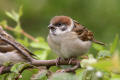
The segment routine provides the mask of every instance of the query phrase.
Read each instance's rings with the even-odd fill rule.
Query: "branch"
[[[36,42],[37,42],[39,41],[34,38],[34,37],[27,33],[22,29],[20,33],[27,37],[28,38]],[[16,31],[15,30],[15,29],[9,26],[5,26],[4,28],[8,30],[18,32]]]
[[[61,71],[62,72],[73,72],[78,68],[80,67],[80,60],[74,60],[70,62],[72,63],[69,64],[69,61],[61,60],[60,59],[59,65],[71,65],[75,65],[71,68],[69,68]],[[57,59],[56,61],[56,59],[52,60],[33,60],[31,65],[38,66],[44,66],[48,67],[52,66],[56,66]],[[0,74],[10,73],[11,71],[10,70],[12,66],[7,66],[9,67],[4,67],[1,73]],[[25,67],[20,73],[20,74],[26,69],[30,68],[34,68],[35,67],[27,66],[29,67]],[[2,66],[1,65],[1,67],[2,67]],[[59,72],[60,72],[60,71],[59,71]]]
[[[35,58],[32,62],[32,65],[39,66],[49,66],[47,67],[52,66],[56,66],[57,59],[51,60],[35,60]],[[70,64],[68,60],[60,60],[59,64],[57,65],[77,65],[75,64],[80,63],[80,60],[72,60]]]

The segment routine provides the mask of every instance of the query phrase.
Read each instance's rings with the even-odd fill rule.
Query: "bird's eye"
[[[59,23],[58,22],[58,26],[61,26],[63,24]]]
[[[59,23],[55,24],[56,26],[60,27],[62,24],[63,23]]]

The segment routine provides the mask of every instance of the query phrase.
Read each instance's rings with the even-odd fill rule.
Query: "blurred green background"
[[[69,16],[74,19],[78,21],[89,29],[95,33],[95,38],[106,43],[113,41],[113,39],[116,34],[120,34],[120,13],[120,0],[0,0],[0,21],[6,19],[8,20],[8,24],[11,26],[13,26],[16,24],[10,18],[6,17],[5,12],[6,11],[16,10],[17,11],[22,4],[23,8],[23,11],[24,13],[21,19],[22,28],[27,32],[32,35],[36,37],[37,36],[42,36],[46,38],[48,31],[47,27],[51,18],[57,15],[64,15]]]

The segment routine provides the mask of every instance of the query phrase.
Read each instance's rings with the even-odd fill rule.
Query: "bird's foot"
[[[60,63],[61,57],[58,57],[56,60],[56,65],[57,67]]]
[[[75,58],[68,58],[68,64],[71,64],[72,61],[77,59]]]

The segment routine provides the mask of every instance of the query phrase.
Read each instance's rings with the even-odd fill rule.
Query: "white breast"
[[[48,39],[48,43],[52,50],[60,57],[67,58],[80,56],[86,53],[87,53],[87,52],[89,49],[91,45],[91,41],[83,41],[78,38],[76,34],[77,33],[71,32],[69,32],[62,35],[56,36],[49,36]]]

